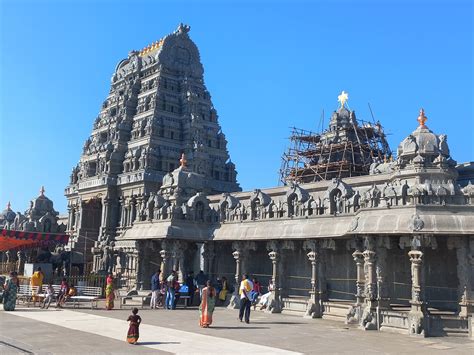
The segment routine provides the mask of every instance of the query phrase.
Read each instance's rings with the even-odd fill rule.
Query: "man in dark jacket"
[[[151,309],[158,308],[158,299],[160,291],[160,279],[159,281],[160,270],[157,270],[155,274],[152,276],[151,281],[151,285],[152,297],[150,303],[150,307]]]
[[[196,290],[194,276],[194,272],[192,271],[190,271],[187,276],[185,282],[185,284],[188,288],[188,293],[190,297],[190,304],[192,307],[193,303],[195,290]]]

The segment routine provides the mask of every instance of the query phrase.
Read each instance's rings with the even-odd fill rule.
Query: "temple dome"
[[[42,187],[40,191],[40,195],[34,199],[30,203],[30,207],[25,213],[25,215],[34,219],[38,219],[45,215],[49,213],[53,216],[57,216],[58,212],[54,210],[53,203],[49,198],[44,195],[44,187]]]
[[[398,147],[397,153],[399,160],[403,163],[419,162],[430,163],[435,163],[443,161],[454,162],[450,158],[449,148],[447,142],[447,135],[437,135],[430,130],[425,124],[427,119],[422,108],[418,119],[419,125],[415,131],[414,131],[403,140]]]
[[[4,221],[6,222],[10,222],[11,224],[15,218],[16,214],[11,208],[10,202],[9,202],[6,207],[0,214],[0,222]]]

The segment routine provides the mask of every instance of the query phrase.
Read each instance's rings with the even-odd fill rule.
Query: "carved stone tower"
[[[236,179],[237,173],[227,151],[227,142],[218,122],[218,115],[211,101],[211,97],[204,84],[202,66],[198,49],[188,35],[190,27],[181,23],[177,30],[140,51],[131,51],[126,58],[118,63],[112,76],[110,90],[93,125],[92,133],[85,142],[79,162],[72,172],[70,182],[65,192],[68,201],[69,217],[68,229],[72,234],[70,247],[79,250],[88,250],[98,240],[109,244],[126,227],[133,223],[151,192],[157,191],[165,175],[178,167],[181,154],[185,152],[188,169],[205,177],[203,192],[210,193],[241,191]]]

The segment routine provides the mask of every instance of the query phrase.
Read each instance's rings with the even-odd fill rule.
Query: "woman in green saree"
[[[216,290],[212,286],[210,281],[207,281],[206,286],[202,291],[201,302],[199,307],[200,313],[200,326],[204,328],[208,328],[212,323],[212,317],[215,306],[216,298]]]
[[[6,281],[4,285],[3,302],[3,307],[5,311],[14,311],[15,309],[17,295],[17,291],[19,287],[19,283],[16,272],[10,272],[9,278]]]

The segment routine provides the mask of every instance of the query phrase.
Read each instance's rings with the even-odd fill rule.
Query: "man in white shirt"
[[[251,305],[250,293],[253,289],[253,283],[248,279],[248,274],[243,274],[239,289],[240,299],[240,305],[239,318],[241,322],[245,316],[245,321],[248,325],[249,322]]]

